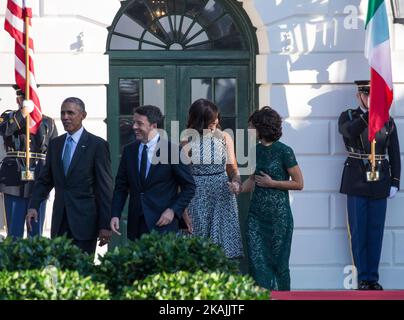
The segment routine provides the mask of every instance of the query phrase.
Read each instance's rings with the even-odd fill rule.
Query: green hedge
[[[170,299],[269,299],[269,292],[258,288],[250,277],[239,275],[238,262],[227,258],[221,247],[204,238],[183,236],[172,233],[162,234],[152,232],[135,241],[106,253],[100,260],[100,265],[94,266],[93,257],[83,252],[65,237],[50,239],[38,237],[32,239],[6,240],[0,243],[0,299]]]
[[[170,300],[190,300],[194,299],[203,300],[269,300],[269,291],[256,286],[254,280],[248,276],[237,275],[233,275],[222,273],[206,273],[199,271],[193,274],[188,272],[181,271],[173,274],[163,273],[151,276],[141,281],[135,281],[133,286],[124,288],[122,295],[122,299],[147,299]]]
[[[90,300],[100,300],[109,299],[109,293],[104,284],[94,283],[89,276],[85,278],[79,275],[79,273],[74,271],[61,271],[53,268],[42,270],[29,270],[13,272],[4,271],[0,272],[0,299],[3,300]]]
[[[43,269],[47,266],[51,265],[63,270],[74,270],[88,276],[93,270],[93,258],[87,254],[82,252],[80,248],[72,244],[71,240],[65,237],[50,239],[42,237],[35,237],[28,239],[19,239],[14,241],[9,238],[0,243],[0,270],[14,271],[23,270]]]
[[[199,270],[206,272],[211,272],[216,271],[230,273],[238,273],[238,263],[227,258],[223,252],[222,248],[212,242],[202,238],[181,236],[172,233],[168,233],[163,235],[153,231],[152,233],[144,235],[140,239],[125,246],[117,248],[113,251],[107,253],[100,259],[101,263],[96,269],[95,280],[106,284],[110,291],[114,294],[119,295],[124,286],[130,285],[136,280],[141,280],[150,275],[157,274],[161,272],[173,273],[179,271],[184,271],[195,272]]]

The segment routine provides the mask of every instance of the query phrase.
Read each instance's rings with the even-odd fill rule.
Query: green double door
[[[108,135],[115,170],[123,146],[134,139],[133,131],[131,127],[132,123],[133,109],[141,105],[157,105],[165,116],[164,127],[170,137],[173,122],[177,122],[181,131],[186,128],[188,110],[192,102],[200,98],[206,98],[216,103],[221,111],[221,128],[239,129],[246,128],[249,110],[248,87],[248,66],[177,66],[169,65],[167,66],[112,66],[108,91]]]
[[[248,116],[251,109],[249,95],[249,67],[242,65],[222,65],[218,66],[194,65],[164,65],[160,66],[110,66],[110,83],[108,89],[108,140],[110,144],[114,175],[118,168],[121,151],[123,146],[135,139],[132,128],[132,117],[134,108],[141,105],[157,105],[165,116],[164,127],[170,137],[174,136],[171,131],[178,127],[180,131],[186,128],[188,110],[192,102],[200,98],[206,98],[214,102],[218,105],[221,115],[221,125],[223,129],[246,129]],[[248,204],[244,196],[239,198],[240,215],[242,220]],[[126,211],[123,216],[123,224],[125,225]],[[242,228],[245,223],[241,222]]]

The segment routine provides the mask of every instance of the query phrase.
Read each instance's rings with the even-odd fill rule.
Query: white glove
[[[390,199],[394,198],[398,190],[398,188],[393,186],[390,188],[390,194],[388,198]]]
[[[34,104],[32,100],[24,100],[23,103],[24,113],[26,114],[30,114],[34,109]]]

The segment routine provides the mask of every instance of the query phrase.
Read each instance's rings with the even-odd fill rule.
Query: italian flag
[[[393,98],[393,89],[390,47],[389,31],[385,0],[369,0],[366,25],[365,55],[369,63],[371,70],[371,85],[369,107],[370,105],[369,118],[369,133],[368,137],[371,142],[374,139],[377,132],[382,129],[385,124],[389,119],[389,111]]]

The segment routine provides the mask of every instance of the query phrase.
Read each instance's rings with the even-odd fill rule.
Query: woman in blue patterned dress
[[[219,112],[216,105],[205,99],[201,99],[194,102],[189,109],[188,133],[192,133],[192,139],[187,139],[184,149],[191,161],[191,171],[196,184],[196,192],[188,207],[188,213],[191,220],[193,235],[208,238],[222,247],[227,257],[232,258],[241,258],[243,254],[241,235],[236,197],[230,190],[229,185],[237,190],[241,189],[241,182],[235,156],[233,140],[228,133],[220,130],[219,121]]]
[[[289,261],[293,229],[293,219],[289,199],[289,190],[303,190],[303,176],[295,158],[293,150],[288,146],[279,141],[282,134],[282,120],[278,113],[269,107],[265,107],[252,114],[249,120],[250,127],[256,129],[259,142],[256,147],[256,157],[257,161],[254,175],[250,176],[243,184],[242,192],[253,192],[250,207],[247,218],[246,233],[248,259],[250,273],[259,285],[270,290],[290,290],[290,280]]]

